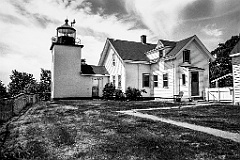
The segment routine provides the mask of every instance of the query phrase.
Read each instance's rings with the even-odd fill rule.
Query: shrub
[[[148,93],[144,90],[140,90],[135,88],[128,87],[125,94],[126,94],[126,99],[131,100],[138,100],[141,96],[142,98],[142,93]]]
[[[121,91],[123,90],[117,89],[115,91],[115,99],[118,100],[124,100],[125,98],[124,93]]]
[[[107,83],[104,88],[103,91],[103,98],[105,99],[109,99],[113,98],[115,91],[115,86],[111,83]]]

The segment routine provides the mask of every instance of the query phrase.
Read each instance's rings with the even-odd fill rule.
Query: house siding
[[[207,55],[201,50],[199,45],[197,44],[195,40],[194,39],[185,49],[191,50],[190,51],[190,66],[193,67],[197,67],[202,69],[204,70],[194,69],[190,69],[183,67],[179,67],[182,65],[184,65],[183,60],[183,53],[181,52],[176,58],[176,66],[178,66],[176,69],[176,86],[174,87],[179,88],[180,85],[180,91],[184,91],[184,93],[183,97],[186,98],[190,98],[191,96],[191,72],[198,71],[199,73],[199,96],[204,96],[204,94],[205,88],[209,87],[209,59]],[[182,74],[186,74],[186,86],[182,85],[182,78],[181,76]],[[177,93],[179,91],[178,89]]]
[[[106,69],[110,75],[110,82],[113,82],[113,76],[115,76],[115,84],[116,88],[120,87],[118,85],[118,75],[121,75],[121,88],[124,93],[125,91],[125,81],[124,81],[126,77],[125,74],[125,68],[123,63],[118,54],[110,47],[107,52],[107,57],[104,65]],[[115,54],[115,65],[113,65],[112,60],[112,54]]]
[[[154,97],[158,97],[169,98],[173,97],[175,88],[174,87],[174,81],[175,77],[174,72],[175,70],[173,61],[169,61],[165,62],[161,61],[156,64],[152,65],[153,76],[154,75],[158,75],[158,87],[154,87]],[[167,74],[166,73],[168,74],[168,87],[163,87],[163,74]]]
[[[234,93],[234,103],[240,103],[240,56],[235,56],[237,57],[233,57],[232,60],[233,73],[233,77]]]
[[[127,83],[126,89],[129,86],[133,88],[141,89],[145,89],[147,93],[142,93],[142,96],[145,97],[150,97],[150,87],[152,86],[147,87],[143,87],[143,78],[142,80],[143,73],[149,73],[150,75],[150,65],[148,64],[139,64],[125,63],[126,71],[126,85]]]

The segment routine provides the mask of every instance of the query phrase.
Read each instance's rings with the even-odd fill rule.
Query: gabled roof
[[[194,36],[192,36],[190,37],[179,41],[173,42],[171,42],[171,44],[173,47],[172,50],[171,50],[167,53],[166,54],[167,57],[177,56],[175,55],[185,46],[191,41]],[[175,42],[175,46],[172,45],[174,45]]]
[[[149,43],[144,44],[141,42],[137,42],[122,40],[117,40],[109,38],[108,38],[105,45],[104,50],[100,58],[99,64],[102,65],[106,55],[106,52],[104,55],[104,51],[107,52],[106,48],[108,48],[110,44],[110,47],[111,45],[121,58],[122,60],[143,61],[149,61],[145,53],[153,51],[157,49],[157,44],[153,44]],[[210,53],[198,38],[196,35],[195,35],[179,41],[173,41],[163,40],[159,39],[164,46],[165,50],[165,58],[173,58],[177,56],[186,46],[194,40],[198,41],[197,42],[205,53],[206,53],[213,61],[214,59]]]
[[[98,66],[90,65],[84,64],[86,65],[81,65],[81,73],[84,74],[99,74],[104,75],[109,74],[104,66]]]
[[[230,57],[232,57],[236,56],[240,54],[240,40],[234,47],[230,54]]]
[[[121,40],[108,39],[119,55],[123,60],[143,61],[148,61],[148,58],[143,54],[146,52],[155,48],[156,46],[156,44],[152,44],[148,43],[144,44],[141,42],[135,42],[131,41]]]

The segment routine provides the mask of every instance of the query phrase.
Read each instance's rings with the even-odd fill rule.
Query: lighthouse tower
[[[81,69],[81,50],[84,46],[75,43],[76,37],[76,30],[72,27],[75,22],[71,22],[71,25],[68,24],[68,20],[66,19],[64,24],[56,29],[57,31],[57,35],[55,40],[53,40],[52,44],[50,49],[52,53],[52,74],[51,95],[52,99],[64,98],[73,97],[79,97],[83,96],[81,95],[84,89],[84,84],[82,79],[80,75]]]

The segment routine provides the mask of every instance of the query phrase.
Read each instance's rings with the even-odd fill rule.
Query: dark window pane
[[[186,78],[185,74],[182,74],[182,84],[185,85],[186,83]]]
[[[149,87],[150,85],[150,84],[149,81],[150,83],[149,78],[149,74],[143,74],[143,87]]]
[[[187,62],[190,63],[190,50],[184,50],[183,53],[183,62]]]

